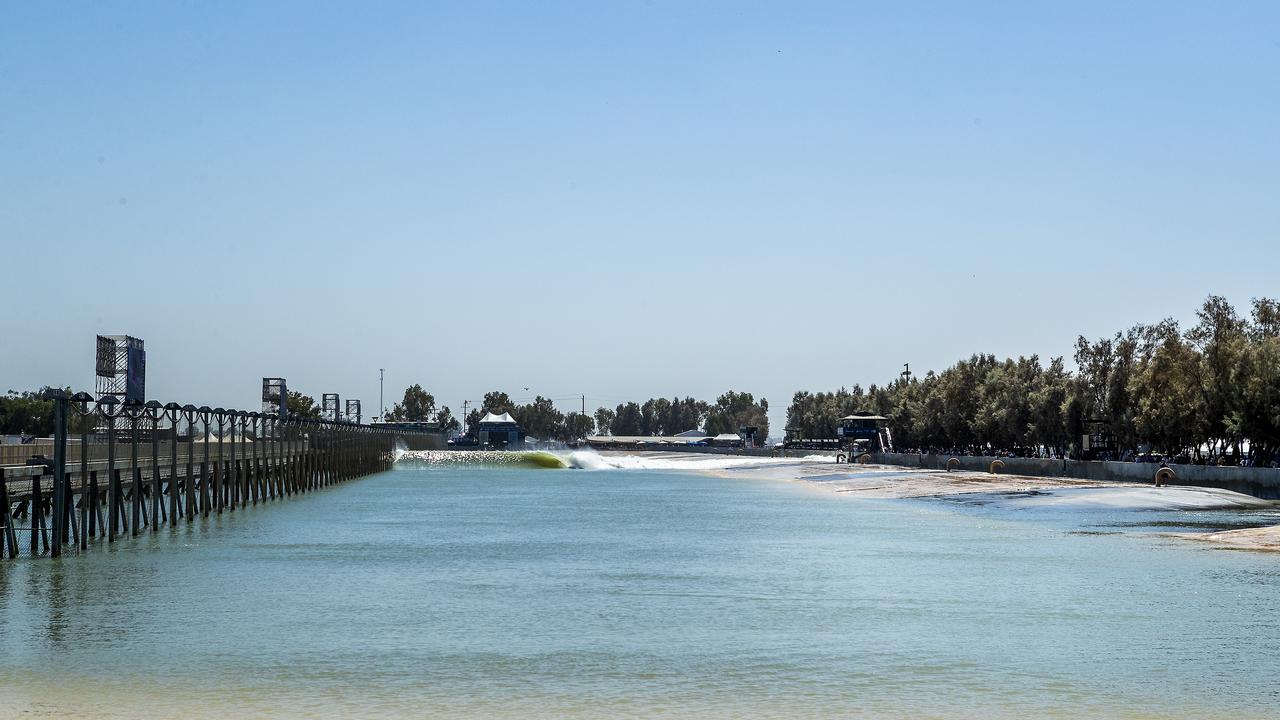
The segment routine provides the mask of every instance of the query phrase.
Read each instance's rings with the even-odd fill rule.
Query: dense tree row
[[[627,436],[673,435],[690,430],[698,430],[713,434],[728,432],[736,433],[741,426],[754,426],[758,428],[757,437],[762,441],[768,434],[768,402],[762,398],[758,403],[750,393],[727,392],[719,397],[714,404],[692,398],[652,398],[642,403],[632,402],[622,403],[611,409],[602,407],[589,415],[573,412],[563,413],[555,408],[552,401],[540,396],[527,404],[516,404],[504,391],[493,391],[485,395],[480,407],[467,414],[468,426],[477,422],[487,413],[509,413],[530,436],[541,439],[576,440],[593,434]]]
[[[650,399],[641,404],[631,402],[620,404],[612,411],[601,407],[596,413],[596,423],[600,433],[624,436],[640,436],[673,435],[690,430],[701,429],[710,412],[710,405],[703,401],[688,397],[683,399],[673,398],[669,400],[665,398]]]
[[[541,440],[568,440],[591,434],[594,428],[594,422],[591,417],[576,412],[564,413],[555,408],[553,401],[539,395],[531,403],[519,404],[512,401],[505,391],[493,391],[485,394],[480,406],[466,415],[468,427],[474,426],[487,413],[499,414],[509,413],[528,436]]]
[[[835,438],[839,418],[858,410],[887,415],[898,448],[1048,450],[1055,454],[1080,456],[1083,435],[1109,433],[1121,453],[1145,448],[1171,455],[1245,457],[1264,463],[1280,456],[1280,302],[1268,299],[1254,299],[1249,316],[1242,316],[1223,298],[1212,296],[1199,308],[1195,325],[1183,331],[1173,320],[1133,328],[1099,340],[1076,339],[1074,372],[1067,370],[1061,357],[1042,363],[1038,356],[999,360],[992,355],[977,354],[938,373],[898,379],[887,385],[828,392],[796,392],[787,413],[786,435],[793,438]],[[505,392],[493,391],[466,418],[473,425],[486,413],[510,413],[532,438],[571,440],[594,434],[665,436],[695,429],[713,435],[755,425],[760,440],[768,437],[768,402],[749,393],[727,392],[711,403],[691,398],[657,398],[598,409],[591,415],[557,410],[551,400],[540,396],[526,404],[515,404]],[[53,389],[0,395],[0,433],[45,436],[52,434]],[[386,420],[438,422],[444,430],[457,431],[461,426],[448,407],[438,406],[433,395],[415,383],[386,415]],[[313,397],[291,391],[287,402],[293,415],[318,418],[321,412]]]
[[[613,410],[599,408],[595,414],[597,433],[621,436],[673,435],[690,430],[700,430],[709,435],[724,433],[737,433],[741,427],[752,426],[758,428],[757,438],[762,441],[768,436],[768,402],[763,398],[757,402],[751,393],[730,391],[718,397],[714,404],[692,398],[657,398],[648,400],[642,404],[631,402],[620,404]]]
[[[385,414],[384,421],[391,422],[434,422],[445,432],[455,432],[461,428],[460,423],[448,406],[437,406],[436,398],[419,384],[414,384],[404,391],[402,401],[394,404],[392,409]]]
[[[58,391],[54,388],[45,387],[33,392],[18,392],[11,390],[0,398],[0,434],[48,437],[53,434],[54,393]]]
[[[1042,364],[1037,356],[1000,360],[991,355],[976,355],[936,374],[931,372],[922,378],[899,379],[886,386],[821,393],[797,392],[788,410],[787,435],[793,437],[835,437],[836,419],[857,409],[887,415],[898,447],[931,448],[1053,449],[1057,454],[1080,453],[1083,435],[1103,431],[1112,434],[1121,453],[1145,447],[1170,455],[1245,457],[1246,443],[1255,461],[1268,462],[1280,451],[1280,303],[1267,299],[1255,300],[1249,317],[1242,317],[1221,297],[1210,297],[1198,311],[1196,325],[1182,332],[1174,320],[1134,327],[1113,337],[1091,341],[1080,336],[1075,347],[1076,372],[1066,372],[1061,357]]]

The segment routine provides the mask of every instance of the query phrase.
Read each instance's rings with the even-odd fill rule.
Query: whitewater
[[[1189,511],[1218,509],[1267,510],[1276,508],[1275,502],[1220,489],[1180,486],[1156,488],[1152,486],[965,472],[945,472],[887,466],[837,464],[833,456],[813,455],[797,458],[757,457],[666,452],[649,454],[601,453],[590,450],[563,450],[491,451],[449,450],[414,451],[398,450],[397,463],[436,466],[603,471],[670,471],[710,473],[802,484],[824,491],[851,497],[886,499],[936,498],[1016,510],[1078,507],[1082,510],[1104,511],[1108,510]],[[1259,522],[1274,522],[1274,518],[1258,518]]]
[[[752,457],[721,455],[705,455],[678,458],[615,454],[605,455],[590,450],[558,451],[534,450],[524,451],[442,450],[414,451],[403,450],[396,453],[396,462],[422,463],[430,465],[510,466],[539,467],[551,469],[604,470],[675,470],[710,471],[740,468],[821,463],[835,463],[834,457],[816,455],[797,458]]]

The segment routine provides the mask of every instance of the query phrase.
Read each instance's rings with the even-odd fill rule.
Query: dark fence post
[[[54,397],[54,435],[53,460],[54,482],[53,493],[52,544],[50,548],[51,556],[60,557],[66,519],[67,494],[66,479],[66,461],[68,422],[68,398],[64,392],[58,390]]]
[[[107,463],[107,502],[108,508],[106,534],[109,543],[113,543],[120,524],[119,510],[120,502],[120,491],[118,474],[115,467],[116,455],[116,447],[115,422],[118,416],[116,408],[119,402],[114,396],[108,395],[99,399],[98,404],[99,409],[107,423],[107,440],[108,444]]]
[[[141,530],[142,491],[139,461],[138,427],[142,409],[142,405],[127,401],[123,407],[130,421],[131,462],[130,467],[132,477],[131,504],[132,535],[137,536]]]
[[[6,554],[11,559],[16,558],[18,549],[16,534],[13,527],[12,507],[8,491],[4,468],[0,466],[0,555]]]
[[[239,469],[237,457],[237,411],[228,409],[227,413],[231,424],[231,445],[229,463],[229,507],[232,512],[236,509],[239,498],[240,485],[239,480]]]
[[[169,420],[171,428],[170,463],[170,472],[168,488],[169,500],[169,528],[176,528],[179,514],[178,457],[178,429],[183,407],[173,401],[164,406],[165,417]]]
[[[218,451],[214,481],[214,488],[216,513],[221,515],[226,505],[227,486],[226,467],[224,456],[226,412],[220,407],[213,410],[218,427]]]
[[[145,407],[151,423],[151,440],[152,484],[151,513],[150,526],[153,532],[157,532],[161,525],[161,515],[163,510],[161,468],[159,462],[159,419],[164,409],[158,401],[153,400],[146,403]]]
[[[92,401],[92,396],[82,392],[75,395],[71,398],[76,404],[77,413],[81,423],[80,432],[80,459],[79,463],[80,499],[80,519],[78,531],[80,550],[87,550],[87,544],[89,532],[89,515],[90,509],[88,455],[88,434],[91,427],[95,424],[88,421],[91,412],[88,408],[88,403]],[[96,403],[92,413],[95,418],[97,414]],[[75,515],[71,513],[73,520]]]

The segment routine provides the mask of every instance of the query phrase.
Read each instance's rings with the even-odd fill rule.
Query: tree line
[[[939,372],[898,378],[887,384],[823,392],[797,391],[787,411],[786,434],[789,438],[836,438],[839,417],[862,410],[886,416],[899,449],[1049,451],[1060,457],[1081,457],[1084,435],[1106,434],[1122,454],[1145,448],[1170,456],[1251,458],[1260,463],[1280,459],[1280,302],[1266,298],[1254,299],[1246,316],[1221,297],[1211,295],[1197,311],[1195,324],[1184,330],[1171,318],[1151,325],[1140,324],[1100,339],[1077,338],[1072,371],[1060,356],[1043,363],[1038,356],[998,359],[992,354],[976,354]],[[709,435],[735,433],[743,426],[756,426],[758,439],[769,437],[768,402],[745,392],[728,391],[711,403],[690,397],[657,398],[599,408],[591,414],[558,411],[552,400],[539,396],[529,403],[514,403],[506,392],[494,390],[466,416],[472,426],[486,413],[509,413],[532,438],[569,441],[590,435],[653,436],[700,430]],[[0,398],[0,433],[46,437],[52,434],[52,387],[30,392],[10,391]],[[447,433],[461,430],[461,421],[419,384],[413,384],[385,415],[387,421],[435,422]],[[295,416],[318,418],[322,411],[311,396],[291,390],[287,406]]]
[[[1108,433],[1120,453],[1132,453],[1144,447],[1166,455],[1203,459],[1228,455],[1268,464],[1280,451],[1280,303],[1268,298],[1255,299],[1246,317],[1220,296],[1210,296],[1196,313],[1196,323],[1183,331],[1171,318],[1152,325],[1138,325],[1096,341],[1079,336],[1074,351],[1075,371],[1068,371],[1061,356],[1043,364],[1037,356],[998,360],[992,355],[977,354],[938,373],[897,379],[886,385],[818,393],[796,392],[787,414],[788,437],[835,438],[837,418],[855,411],[870,411],[886,416],[898,447],[922,449],[1021,450],[1049,449],[1059,456],[1081,456],[1085,434]]]
[[[599,408],[595,414],[597,432],[602,435],[629,436],[669,436],[692,430],[698,430],[708,435],[739,432],[741,427],[757,427],[756,437],[762,441],[768,436],[768,400],[762,398],[757,402],[751,393],[732,391],[720,395],[713,404],[692,398],[651,398],[643,403],[631,402],[619,404],[613,409]]]
[[[59,389],[46,386],[36,391],[27,391],[21,392],[10,390],[0,398],[0,434],[25,436],[51,437],[53,432],[54,398]]]
[[[600,407],[589,415],[577,411],[561,412],[550,399],[539,396],[529,403],[521,404],[512,401],[505,391],[493,391],[485,394],[480,406],[469,413],[467,419],[468,426],[474,425],[487,413],[509,413],[528,435],[540,439],[571,441],[593,435],[638,436],[673,435],[689,430],[700,430],[712,435],[729,432],[736,433],[741,426],[757,426],[757,437],[763,440],[768,434],[767,399],[756,401],[752,394],[730,391],[720,396],[712,403],[692,398],[652,398],[641,403],[632,401],[618,404],[615,408]]]

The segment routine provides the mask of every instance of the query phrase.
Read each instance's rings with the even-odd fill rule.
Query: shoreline
[[[673,470],[688,461],[689,470],[722,477],[801,483],[814,489],[848,497],[875,499],[953,499],[984,495],[1003,496],[1003,502],[1013,508],[1044,507],[1068,507],[1104,510],[1256,510],[1279,507],[1280,503],[1224,489],[1172,484],[1161,487],[1148,483],[1111,482],[1074,478],[994,474],[965,470],[947,471],[872,464],[837,464],[829,458],[814,456],[790,459],[724,455],[744,462],[716,468],[699,468],[692,460],[700,456],[687,453],[609,451],[601,455],[642,457],[670,463]],[[1266,526],[1201,533],[1164,533],[1165,536],[1198,541],[1216,548],[1280,553],[1280,525]]]
[[[1280,553],[1280,525],[1220,531],[1208,533],[1183,533],[1171,534],[1175,537],[1210,544],[1215,549],[1274,553]]]

